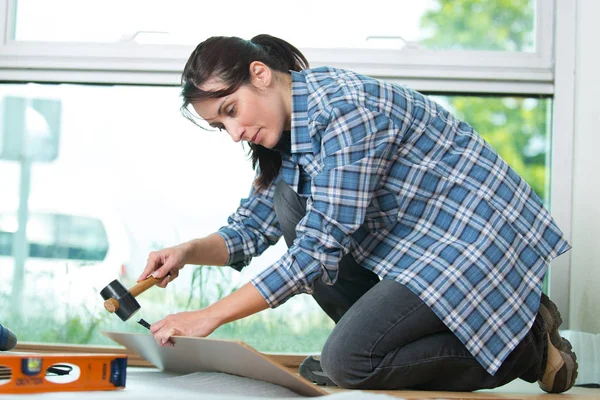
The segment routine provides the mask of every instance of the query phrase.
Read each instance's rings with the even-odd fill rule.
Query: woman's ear
[[[265,64],[259,61],[255,61],[250,64],[250,68],[251,82],[258,88],[264,88],[268,87],[271,83],[272,77],[272,72],[270,68]]]

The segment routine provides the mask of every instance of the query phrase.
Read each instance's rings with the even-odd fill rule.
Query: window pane
[[[0,308],[0,321],[16,332],[22,341],[113,344],[98,332],[105,330],[146,332],[134,319],[141,317],[152,323],[170,313],[204,307],[244,284],[261,270],[275,262],[286,250],[282,240],[240,273],[228,268],[186,266],[179,277],[165,289],[152,288],[138,297],[142,308],[131,321],[124,322],[104,310],[99,291],[115,278],[130,287],[144,268],[148,252],[211,233],[223,225],[249,190],[254,175],[242,145],[232,142],[225,133],[204,131],[183,118],[179,112],[179,88],[156,87],[69,85],[0,85],[0,99],[9,96],[61,100],[61,128],[58,155],[54,161],[34,163],[31,171],[30,218],[39,213],[57,216],[47,237],[31,227],[31,240],[46,238],[67,248],[84,249],[91,252],[105,250],[104,257],[83,257],[74,260],[67,251],[61,258],[27,258],[21,315],[11,315],[9,308]],[[543,199],[547,197],[549,128],[547,123],[550,100],[529,98],[451,96],[434,98],[472,123],[533,186]],[[319,352],[334,325],[308,295],[299,295],[280,307],[219,328],[211,337],[239,339],[263,351]],[[18,161],[0,161],[0,270],[0,302],[11,301],[14,266],[12,238],[17,229],[16,223],[3,217],[9,213],[16,215],[20,180]],[[41,330],[26,329],[34,318]],[[54,326],[67,326],[65,330],[55,330]]]
[[[65,215],[60,215],[58,221],[58,240],[59,246],[64,247],[68,250],[68,259],[74,259],[98,261],[102,261],[106,256],[108,249],[108,240],[105,227],[100,219],[79,216]]]
[[[424,1],[402,0],[373,0],[368,7],[362,7],[340,0],[321,1],[309,0],[295,6],[292,11],[275,0],[266,0],[257,5],[252,2],[237,0],[228,2],[225,9],[223,3],[186,0],[173,0],[167,3],[161,0],[141,0],[90,2],[75,0],[18,0],[15,35],[16,40],[56,41],[61,42],[113,42],[128,40],[139,31],[136,40],[142,43],[173,43],[194,45],[206,38],[215,35],[233,35],[248,39],[257,34],[266,33],[281,37],[302,48],[400,48],[408,43],[432,49],[521,51],[530,52],[535,50],[534,17],[534,0],[517,0],[506,2],[475,0],[430,0]]]

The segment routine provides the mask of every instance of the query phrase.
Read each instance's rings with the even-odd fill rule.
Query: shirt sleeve
[[[270,246],[276,244],[282,235],[275,213],[273,197],[276,180],[265,190],[257,191],[253,183],[249,197],[241,200],[238,209],[228,219],[228,225],[221,227],[217,232],[225,241],[228,250],[229,258],[226,264],[239,271],[250,263],[253,257],[261,254]]]
[[[364,222],[366,212],[374,193],[386,172],[400,142],[402,133],[389,118],[376,112],[350,104],[333,109],[322,137],[322,170],[312,178],[312,194],[307,203],[307,213],[297,226],[297,239],[280,260],[251,280],[272,308],[279,306],[296,293],[311,293],[314,280],[321,276],[326,283],[333,284],[337,278],[339,261],[349,251],[351,244],[350,237]]]

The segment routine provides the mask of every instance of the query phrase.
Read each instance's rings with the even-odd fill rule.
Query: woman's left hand
[[[201,310],[184,312],[169,315],[165,318],[151,325],[150,330],[159,346],[168,346],[173,347],[174,343],[170,338],[173,336],[183,336],[206,337],[221,325],[220,319],[213,314],[210,309],[206,308]]]
[[[150,330],[158,344],[161,346],[174,346],[174,343],[171,339],[172,336],[185,336],[206,337],[221,325],[238,319],[243,318],[268,308],[268,304],[253,284],[249,282],[239,289],[208,307],[197,311],[191,311],[172,314],[161,320],[151,325]]]

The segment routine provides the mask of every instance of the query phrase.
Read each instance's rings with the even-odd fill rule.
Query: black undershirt
[[[291,131],[287,130],[289,131],[283,131],[279,141],[273,148],[273,150],[275,150],[283,154],[291,154]]]

